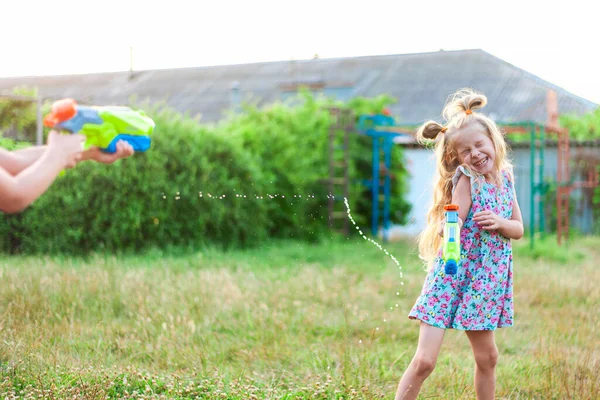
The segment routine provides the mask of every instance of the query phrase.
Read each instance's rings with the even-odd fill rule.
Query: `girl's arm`
[[[488,210],[477,213],[473,218],[479,225],[482,230],[497,230],[499,233],[508,238],[518,240],[523,236],[524,231],[521,211],[516,197],[515,195],[512,211],[512,216],[510,220],[508,220]]]
[[[467,217],[470,210],[472,204],[471,195],[471,187],[470,178],[464,175],[461,175],[457,183],[452,196],[452,203],[458,205],[459,207],[458,213],[459,217],[459,227],[462,229],[463,224]],[[445,223],[445,218],[440,223],[438,234],[443,237],[443,231]]]
[[[467,217],[470,210],[472,204],[471,195],[471,185],[470,178],[463,174],[460,177],[456,185],[452,198],[452,203],[459,206],[458,214],[460,219],[459,223],[462,229],[463,220],[464,222]]]
[[[523,222],[520,207],[517,200],[515,195],[512,210],[512,216],[511,220],[503,219],[498,230],[501,234],[509,238],[517,240],[523,236],[524,232]]]

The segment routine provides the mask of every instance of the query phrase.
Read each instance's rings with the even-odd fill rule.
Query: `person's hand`
[[[445,218],[441,220],[439,224],[438,234],[441,236],[443,236],[444,232],[445,222],[446,224]],[[460,217],[458,218],[459,230],[462,229],[463,223],[462,219]]]
[[[83,143],[85,140],[85,136],[80,134],[61,134],[58,132],[53,130],[49,132],[47,142],[49,151],[59,157],[60,161],[64,168],[73,168],[82,157]]]
[[[488,230],[496,230],[501,228],[504,219],[496,214],[489,210],[485,210],[477,213],[474,215],[473,219],[478,225],[481,229]]]
[[[113,153],[107,153],[103,151],[96,147],[92,147],[85,151],[84,159],[93,160],[100,163],[109,164],[113,163],[120,159],[129,157],[134,154],[134,150],[132,146],[127,142],[122,140],[118,140],[116,147],[116,151]]]

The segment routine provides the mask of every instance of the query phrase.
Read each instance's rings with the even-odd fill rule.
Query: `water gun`
[[[140,110],[133,110],[127,107],[115,106],[85,106],[79,105],[72,99],[62,99],[53,103],[51,111],[44,119],[44,125],[51,128],[63,130],[73,133],[79,133],[87,136],[83,147],[95,146],[105,152],[110,153],[116,152],[116,145],[119,140],[123,140],[131,144],[135,152],[145,152],[151,145],[150,135],[154,132],[155,122]]]
[[[454,204],[448,204],[444,206],[446,222],[444,228],[442,256],[445,263],[445,273],[451,275],[456,274],[461,251],[460,246],[460,231],[458,213],[459,206]]]

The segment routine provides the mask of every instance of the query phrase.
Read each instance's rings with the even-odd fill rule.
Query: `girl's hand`
[[[120,159],[128,157],[134,154],[134,150],[132,146],[126,141],[121,140],[117,142],[116,149],[115,153],[108,153],[101,151],[98,147],[93,147],[85,151],[83,159],[93,160],[100,163],[107,164],[111,164]]]
[[[473,219],[478,225],[481,229],[488,230],[496,230],[500,229],[503,225],[504,219],[491,211],[486,210],[476,213],[473,218]]]
[[[441,220],[439,224],[438,234],[442,237],[444,233],[445,221],[446,223],[445,218]],[[462,229],[463,223],[462,219],[460,217],[458,218],[459,230]]]

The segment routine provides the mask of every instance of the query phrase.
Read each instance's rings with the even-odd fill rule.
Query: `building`
[[[0,94],[18,86],[37,86],[42,95],[55,98],[72,97],[93,104],[126,104],[132,95],[155,102],[165,100],[169,105],[182,112],[188,112],[192,115],[201,114],[204,122],[218,121],[227,110],[234,108],[244,99],[255,99],[260,105],[287,98],[303,83],[316,90],[343,100],[358,96],[373,97],[386,92],[399,101],[390,107],[391,113],[405,123],[419,122],[439,116],[447,97],[460,87],[471,87],[488,95],[489,103],[485,110],[491,117],[505,121],[522,120],[546,121],[545,102],[547,89],[554,89],[558,95],[559,110],[566,113],[581,113],[596,108],[596,104],[574,95],[560,88],[481,50],[466,50],[425,53],[273,62],[175,69],[37,77],[0,78]]]

